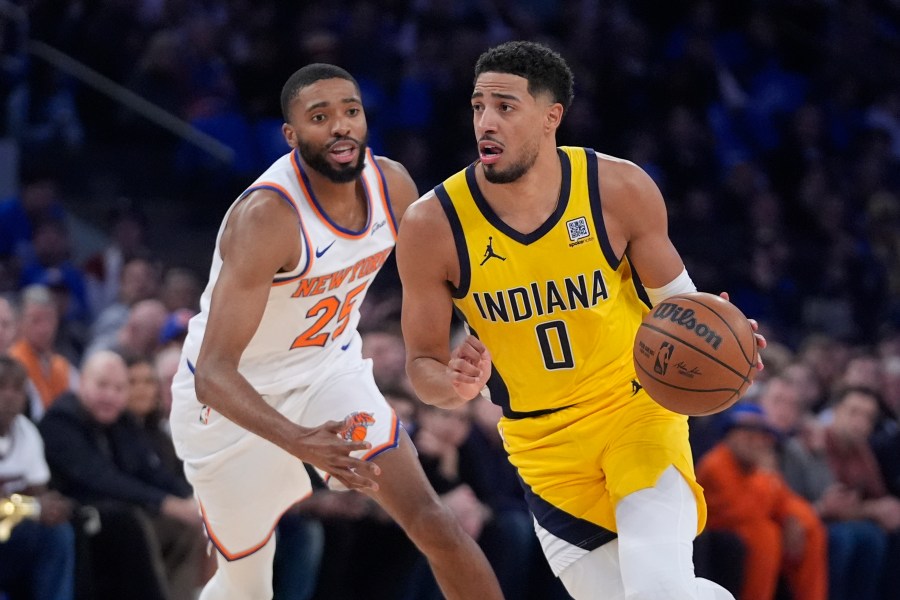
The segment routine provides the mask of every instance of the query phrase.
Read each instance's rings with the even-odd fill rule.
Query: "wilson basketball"
[[[692,292],[671,297],[661,302],[644,317],[636,335],[633,354],[638,381],[655,402],[672,411],[691,416],[709,415],[725,410],[741,398],[749,387],[756,373],[757,351],[755,336],[747,319],[735,305],[718,296],[700,292]]]

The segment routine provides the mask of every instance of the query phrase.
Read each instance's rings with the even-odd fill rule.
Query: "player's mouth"
[[[358,157],[358,146],[351,142],[338,142],[333,144],[329,150],[330,155],[337,163],[345,164],[353,162]]]
[[[483,141],[478,144],[480,160],[485,165],[490,165],[495,163],[498,161],[504,150],[500,144],[492,141]]]

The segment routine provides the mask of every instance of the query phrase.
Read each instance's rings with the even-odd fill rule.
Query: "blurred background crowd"
[[[385,0],[277,2],[273,0],[0,0],[0,291],[0,355],[15,359],[0,363],[0,491],[39,494],[48,506],[40,522],[19,527],[42,544],[8,559],[14,538],[0,546],[0,590],[15,599],[33,588],[40,598],[190,598],[215,565],[206,555],[197,512],[167,435],[168,391],[188,319],[197,312],[219,220],[234,197],[287,148],[281,136],[280,89],[293,70],[313,61],[346,67],[361,83],[373,151],[403,162],[423,193],[476,158],[469,102],[475,58],[490,46],[513,38],[545,42],[566,57],[576,75],[576,98],[557,139],[635,161],[655,179],[667,201],[671,235],[699,289],[728,293],[745,314],[757,319],[770,342],[765,369],[741,406],[721,416],[692,419],[692,442],[710,505],[710,529],[697,540],[697,570],[731,588],[740,599],[900,599],[900,172],[900,2],[893,0],[669,1],[627,0]],[[377,380],[412,434],[431,482],[485,549],[509,599],[567,598],[544,564],[516,481],[496,434],[497,409],[485,401],[448,413],[418,403],[404,375],[397,275],[389,261],[363,309],[364,352],[374,360]],[[321,490],[284,516],[278,528],[276,598],[439,598],[422,559],[393,524],[363,497]],[[51,572],[61,588],[40,587]]]

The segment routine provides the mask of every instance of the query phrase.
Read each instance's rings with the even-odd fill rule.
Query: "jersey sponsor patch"
[[[566,224],[569,239],[573,242],[586,238],[590,236],[590,231],[587,222],[586,217],[583,216],[567,221]]]

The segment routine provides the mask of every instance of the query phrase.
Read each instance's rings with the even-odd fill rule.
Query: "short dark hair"
[[[528,81],[528,91],[533,97],[547,91],[552,97],[554,102],[562,104],[565,113],[571,104],[574,96],[574,76],[564,58],[558,53],[548,47],[538,43],[526,41],[511,41],[492,48],[483,53],[476,62],[475,71],[475,81],[482,73],[489,72],[507,73],[523,77]]]
[[[288,79],[282,88],[281,97],[281,107],[284,120],[289,122],[289,105],[301,89],[321,80],[337,78],[346,80],[351,82],[359,93],[359,84],[351,74],[342,68],[334,65],[323,63],[315,63],[305,66],[294,72]]]

